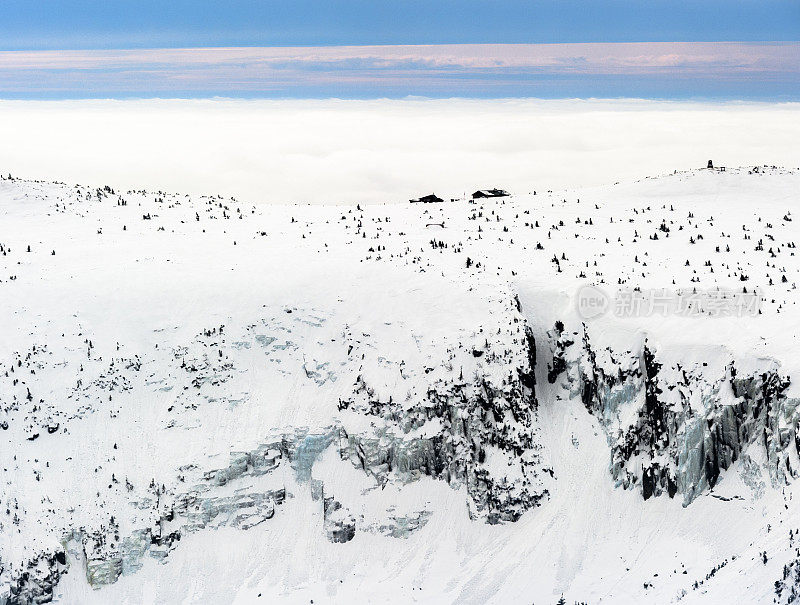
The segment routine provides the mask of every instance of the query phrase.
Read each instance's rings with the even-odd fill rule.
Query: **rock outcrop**
[[[725,350],[714,350],[709,359],[685,362],[663,359],[654,345],[646,340],[638,351],[615,351],[591,341],[585,326],[579,332],[567,333],[561,328],[554,331],[554,368],[564,368],[561,372],[551,372],[552,382],[563,380],[573,396],[579,397],[588,411],[597,417],[606,431],[611,452],[610,473],[619,486],[640,489],[644,499],[663,494],[682,497],[685,505],[718,483],[722,473],[738,460],[747,462],[751,446],[762,451],[774,486],[784,484],[800,472],[798,425],[800,400],[785,395],[791,380],[781,374],[779,365],[773,360],[757,360],[758,369],[743,371]]]
[[[361,531],[403,539],[426,525],[431,510],[387,510],[383,519],[367,519],[313,471],[321,456],[333,456],[334,463],[357,469],[376,490],[432,477],[464,492],[470,518],[492,524],[513,522],[549,498],[553,473],[542,454],[536,380],[537,362],[553,388],[580,400],[605,430],[610,450],[609,473],[619,487],[639,490],[644,500],[663,495],[682,498],[684,505],[717,485],[732,464],[757,465],[753,458],[766,461],[772,483],[782,486],[800,473],[799,400],[787,395],[790,382],[774,360],[759,360],[749,369],[720,347],[689,361],[665,353],[646,339],[639,348],[619,352],[592,340],[586,328],[572,332],[559,322],[550,333],[551,355],[537,360],[535,336],[516,303],[511,305],[512,346],[504,348],[488,340],[467,350],[471,371],[459,370],[455,353],[438,368],[408,368],[403,361],[381,360],[389,375],[402,376],[390,389],[373,375],[358,374],[347,397],[339,400],[337,421],[323,428],[295,427],[271,433],[256,447],[226,454],[228,460],[213,466],[200,462],[175,469],[176,480],[168,486],[154,481],[145,487],[126,484],[128,509],[113,512],[128,515],[123,525],[111,514],[99,524],[72,528],[62,536],[62,548],[40,554],[19,566],[0,568],[10,605],[51,601],[60,577],[73,565],[81,566],[89,585],[100,588],[140,569],[147,557],[165,561],[188,533],[227,526],[247,530],[269,521],[305,490],[318,507],[320,531],[333,543],[348,543]]]
[[[531,331],[527,327],[521,346],[520,366],[509,367],[498,383],[488,373],[467,381],[463,376],[440,380],[430,386],[422,400],[415,401],[382,400],[361,376],[356,383],[352,399],[340,402],[340,409],[354,414],[374,416],[376,420],[369,431],[349,432],[343,427],[345,442],[342,455],[381,483],[396,479],[405,483],[424,475],[440,479],[456,487],[465,486],[469,497],[469,510],[473,518],[484,518],[490,523],[516,520],[527,510],[537,505],[549,493],[542,480],[541,445],[537,438],[537,405],[535,393],[535,342]],[[503,363],[502,357],[488,351],[485,363]]]

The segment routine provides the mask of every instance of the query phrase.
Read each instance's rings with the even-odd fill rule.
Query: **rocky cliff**
[[[685,505],[716,485],[724,471],[743,456],[746,464],[755,464],[752,457],[763,458],[774,487],[784,485],[800,472],[798,453],[800,449],[798,399],[786,396],[791,379],[781,373],[779,363],[773,360],[745,360],[746,369],[741,370],[730,354],[719,348],[710,349],[704,361],[703,356],[685,361],[679,352],[661,356],[655,343],[645,340],[638,350],[616,351],[590,339],[586,326],[569,333],[560,324],[552,330],[554,353],[549,378],[553,382],[562,381],[573,396],[579,397],[588,411],[599,419],[606,432],[611,453],[609,471],[617,485],[640,490],[644,499],[665,494],[670,497],[680,496]]]

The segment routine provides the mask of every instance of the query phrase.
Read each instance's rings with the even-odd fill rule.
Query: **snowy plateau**
[[[0,603],[530,603],[792,603],[800,590],[800,384],[798,291],[800,171],[765,166],[678,172],[609,186],[427,204],[253,205],[238,200],[2,178],[0,188]],[[588,284],[612,298],[619,289],[746,293],[758,296],[758,313],[724,315],[580,313],[575,300]]]

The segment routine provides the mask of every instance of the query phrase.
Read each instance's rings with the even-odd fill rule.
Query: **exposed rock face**
[[[53,553],[44,553],[29,561],[24,569],[10,582],[9,593],[4,602],[8,605],[24,605],[30,603],[49,603],[52,599],[53,591],[61,576],[69,567],[65,551],[59,550]],[[0,571],[3,571],[3,565],[0,561]]]
[[[125,484],[125,499],[132,509],[108,511],[127,516],[123,525],[111,514],[95,526],[76,528],[64,535],[63,565],[53,553],[47,561],[31,561],[26,569],[5,569],[2,574],[13,582],[15,604],[49,599],[68,562],[81,564],[89,585],[96,587],[115,582],[120,576],[136,572],[147,557],[163,561],[187,533],[226,525],[246,530],[269,520],[302,490],[309,490],[312,499],[319,502],[323,531],[331,542],[348,542],[359,530],[403,538],[426,524],[431,514],[428,510],[388,511],[384,518],[366,520],[352,511],[323,480],[312,478],[312,469],[323,452],[334,451],[335,458],[364,472],[378,488],[392,482],[401,485],[427,476],[445,482],[455,488],[465,488],[470,516],[491,523],[514,521],[548,496],[547,473],[540,456],[535,388],[536,343],[516,300],[503,306],[503,320],[508,319],[511,348],[491,332],[474,344],[458,343],[463,350],[433,368],[422,366],[407,367],[404,361],[382,361],[403,378],[398,389],[410,389],[402,402],[376,378],[358,375],[347,399],[339,401],[339,420],[323,429],[295,428],[272,434],[254,449],[230,453],[228,462],[210,469],[201,462],[176,469],[176,480],[166,485],[152,481],[148,487]],[[212,382],[223,384],[232,370],[224,352],[191,360],[180,350],[173,355],[195,382],[207,374]],[[218,348],[222,346],[221,329],[208,332]],[[184,394],[197,387],[194,382],[183,389]],[[315,381],[314,372],[306,368],[306,375]],[[215,367],[216,360],[227,365],[221,370]]]
[[[347,509],[342,507],[341,503],[336,500],[332,496],[323,499],[324,520],[326,535],[330,541],[336,543],[344,543],[352,540],[356,532],[356,520]]]
[[[106,524],[93,530],[74,530],[64,538],[65,550],[30,561],[24,570],[8,570],[13,576],[10,604],[47,602],[52,599],[54,587],[70,561],[83,562],[87,583],[96,588],[116,581],[122,575],[133,573],[141,568],[145,556],[162,561],[179,543],[183,534],[203,529],[230,526],[246,530],[274,517],[276,507],[285,504],[287,494],[285,482],[273,472],[287,461],[300,479],[307,477],[308,469],[320,447],[328,447],[337,433],[332,429],[320,434],[313,434],[304,429],[276,436],[252,451],[231,453],[228,466],[204,471],[193,465],[179,469],[179,481],[194,484],[186,491],[178,493],[152,483],[139,500],[132,492],[130,504],[139,511],[138,518],[150,520],[150,524],[123,536],[113,515]]]
[[[378,421],[369,432],[350,433],[343,429],[345,444],[342,455],[384,484],[393,477],[405,483],[424,475],[443,480],[454,486],[466,486],[472,518],[484,517],[490,523],[517,520],[523,512],[537,505],[548,493],[541,479],[540,445],[537,439],[535,384],[535,343],[530,329],[525,329],[520,366],[509,368],[509,373],[496,384],[489,374],[471,379],[440,380],[430,387],[421,401],[401,402],[391,400],[383,401],[360,376],[355,386],[352,400],[341,402],[340,409],[363,415],[375,416]],[[502,359],[490,352],[486,355],[488,364]]]
[[[305,489],[318,507],[320,531],[333,543],[347,543],[362,531],[403,539],[429,522],[430,510],[391,511],[378,520],[364,518],[344,496],[312,473],[321,455],[333,455],[335,463],[358,469],[378,488],[409,483],[427,476],[465,490],[470,517],[490,523],[513,522],[548,497],[551,474],[541,454],[535,372],[537,363],[545,364],[547,380],[579,399],[605,429],[610,449],[609,471],[617,485],[640,490],[643,498],[680,495],[685,505],[717,484],[725,470],[739,459],[749,465],[754,450],[761,453],[777,486],[800,473],[799,401],[786,395],[789,383],[774,362],[763,361],[757,370],[742,371],[732,359],[675,361],[645,341],[637,351],[615,351],[591,341],[586,329],[570,332],[559,322],[551,333],[552,355],[537,361],[534,336],[517,304],[510,307],[514,347],[501,349],[486,341],[466,350],[466,358],[479,361],[467,375],[451,358],[440,363],[447,371],[409,368],[401,361],[382,360],[389,374],[400,377],[401,388],[388,389],[374,377],[358,374],[347,398],[340,399],[338,420],[323,428],[292,428],[269,434],[257,447],[231,453],[221,464],[195,463],[176,469],[176,481],[169,485],[126,486],[132,511],[122,529],[114,515],[96,526],[76,528],[62,536],[63,549],[41,554],[21,567],[0,568],[12,604],[48,602],[62,574],[72,565],[82,565],[88,584],[97,588],[139,570],[147,557],[164,561],[188,533],[225,526],[246,530],[269,521]],[[311,380],[325,380],[306,369]],[[406,389],[424,385],[421,394]]]
[[[639,351],[616,352],[591,342],[584,325],[581,333],[568,333],[556,329],[554,368],[565,367],[561,374],[574,396],[579,396],[589,412],[597,416],[606,431],[611,449],[610,471],[617,484],[627,488],[638,487],[645,499],[665,493],[671,497],[681,493],[685,506],[702,492],[715,486],[722,472],[744,456],[751,445],[763,449],[774,485],[781,485],[800,472],[798,426],[798,400],[785,396],[790,380],[781,375],[776,363],[764,360],[764,370],[740,373],[732,359],[719,368],[711,362],[673,362],[668,365],[660,359],[657,349],[645,341]]]

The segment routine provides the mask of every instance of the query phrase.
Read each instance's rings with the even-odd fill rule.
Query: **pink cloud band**
[[[104,69],[136,66],[145,67],[163,65],[187,66],[238,65],[266,65],[282,63],[326,63],[357,60],[384,62],[386,66],[415,62],[433,66],[493,69],[507,67],[559,67],[591,72],[682,67],[794,70],[800,69],[800,42],[777,43],[703,42],[649,43],[506,44],[483,44],[380,46],[189,48],[171,49],[37,51],[0,51],[0,69]]]
[[[647,43],[522,44],[474,44],[395,46],[277,47],[202,48],[56,51],[0,51],[0,92],[27,90],[37,83],[56,89],[77,81],[124,87],[145,82],[157,89],[167,89],[177,84],[191,88],[212,86],[241,87],[289,86],[293,81],[344,82],[401,82],[420,78],[479,77],[489,74],[506,74],[669,75],[736,77],[758,74],[766,78],[792,73],[795,80],[800,73],[800,42],[695,42]]]

